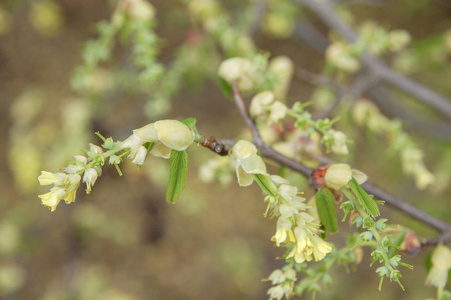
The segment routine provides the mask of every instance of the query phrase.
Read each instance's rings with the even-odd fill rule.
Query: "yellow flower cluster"
[[[257,149],[252,143],[245,141],[238,141],[232,150],[235,159],[236,171],[239,184],[243,186],[250,185],[256,177],[261,182],[265,181],[265,186],[264,191],[268,193],[269,204],[271,208],[273,216],[278,217],[276,234],[271,238],[279,247],[282,243],[293,244],[293,250],[288,254],[287,258],[293,257],[297,263],[314,260],[318,261],[322,260],[326,255],[332,251],[332,245],[326,242],[319,237],[319,225],[313,216],[306,212],[305,198],[298,196],[298,191],[296,187],[289,184],[287,180],[279,176],[269,176],[266,172],[266,168],[262,158],[257,154]]]

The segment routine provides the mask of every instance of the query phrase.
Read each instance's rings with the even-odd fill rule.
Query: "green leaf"
[[[175,203],[179,198],[185,186],[185,182],[187,174],[188,168],[188,156],[186,151],[180,151],[172,150],[169,161],[170,167],[169,181],[168,182],[166,197],[167,202],[171,203]]]
[[[221,90],[225,96],[232,99],[232,87],[227,81],[220,77],[219,76],[218,83],[219,81],[219,86]]]
[[[432,267],[432,263],[431,259],[433,252],[434,251],[432,251],[427,254],[426,255],[424,259],[424,267],[427,273],[428,271],[429,273],[429,271]]]
[[[348,184],[358,199],[359,201],[368,213],[373,217],[377,217],[380,213],[379,209],[375,200],[367,194],[367,193],[358,183],[353,177],[348,183]]]
[[[333,233],[338,231],[338,227],[336,215],[335,204],[335,200],[329,190],[325,189],[321,189],[321,190],[317,192],[315,196],[316,200],[316,204],[319,216],[322,224],[323,224],[327,231]]]
[[[179,122],[181,122],[187,126],[187,127],[191,129],[193,127],[194,127],[197,121],[197,119],[193,118],[186,118],[188,119],[184,119]]]

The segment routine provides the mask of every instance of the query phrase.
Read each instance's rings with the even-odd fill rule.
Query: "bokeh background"
[[[82,62],[81,54],[86,41],[96,37],[95,24],[102,19],[109,19],[114,8],[112,2],[96,0],[28,1],[2,0],[0,6],[0,143],[4,147],[0,161],[0,299],[7,299],[265,299],[270,284],[261,280],[284,263],[274,258],[284,253],[269,240],[275,231],[275,222],[261,216],[266,209],[261,192],[256,186],[238,188],[233,175],[228,186],[217,182],[205,184],[198,179],[200,165],[215,155],[207,150],[191,146],[189,176],[186,189],[176,205],[167,204],[164,197],[169,162],[152,157],[140,170],[128,163],[122,165],[124,176],[120,177],[114,168],[106,166],[91,195],[87,195],[80,189],[76,202],[70,205],[61,203],[53,214],[42,206],[37,195],[47,191],[38,185],[37,178],[41,170],[56,171],[69,159],[85,150],[89,142],[101,144],[94,131],[121,140],[125,139],[133,129],[154,121],[143,112],[148,98],[135,93],[127,74],[132,73],[128,46],[117,43],[112,58],[93,81],[93,94],[87,95],[74,91],[70,84],[74,71]],[[416,78],[442,93],[451,96],[449,54],[433,48],[433,37],[451,28],[451,7],[447,1],[382,1],[349,1],[350,10],[357,20],[373,19],[392,28],[402,28],[410,31],[414,43],[428,43],[432,46],[424,55],[432,59],[426,67],[413,73]],[[171,99],[173,107],[161,117],[176,119],[196,117],[201,134],[229,140],[243,134],[244,124],[232,103],[221,94],[214,75],[219,60],[212,58],[208,63],[202,76],[194,74],[181,81],[180,92]],[[358,130],[353,137],[355,150],[350,162],[388,190],[439,218],[449,219],[451,190],[446,182],[439,193],[416,191],[413,181],[402,174],[399,159],[385,152],[386,144],[376,137],[371,137]],[[368,257],[350,274],[337,265],[333,272],[333,283],[316,298],[323,299],[420,299],[434,296],[434,289],[424,286],[425,274],[422,260],[431,249],[427,249],[414,256],[405,256],[403,260],[415,266],[414,271],[403,270],[403,281],[408,291],[402,292],[397,284],[384,283],[383,293],[377,291],[378,279]],[[151,1],[156,8],[158,24],[155,30],[161,38],[159,61],[169,66],[180,44],[193,37],[191,21],[183,1]],[[257,46],[276,55],[289,55],[302,68],[320,72],[325,56],[295,37],[280,37],[260,29],[254,35]],[[421,134],[415,140],[426,152],[426,161],[433,170],[439,170],[445,163],[438,159],[450,145],[448,139]],[[436,233],[421,224],[385,207],[383,216],[414,229],[419,236],[430,237]],[[293,79],[289,101],[308,101],[315,87],[299,79]],[[248,1],[222,1],[223,5],[233,14],[238,14]],[[306,188],[306,196],[312,196],[305,180],[299,179],[300,188]],[[331,237],[337,245],[343,245],[343,235]],[[326,33],[320,22],[312,16],[311,21]],[[347,224],[342,224],[343,231],[351,230]],[[352,128],[344,122],[343,131]],[[450,177],[448,168],[441,175]]]

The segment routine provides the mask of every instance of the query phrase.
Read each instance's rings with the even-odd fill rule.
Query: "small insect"
[[[222,156],[224,156],[228,155],[228,147],[216,141],[216,140],[213,136],[209,138],[202,137],[200,141],[200,144],[205,147],[210,149],[212,151]]]

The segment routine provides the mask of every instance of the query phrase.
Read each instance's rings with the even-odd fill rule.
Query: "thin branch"
[[[257,147],[264,145],[263,139],[262,139],[260,134],[254,122],[248,113],[238,87],[238,81],[236,81],[232,86],[232,92],[234,99],[236,105],[240,113],[251,131],[253,140]]]
[[[252,36],[252,35],[256,33],[261,25],[263,19],[265,15],[267,8],[267,0],[256,0],[252,6],[253,21],[249,28],[247,33]]]
[[[432,90],[409,78],[403,76],[393,70],[380,60],[368,54],[364,54],[362,58],[363,62],[373,73],[383,79],[388,83],[393,85],[401,89],[427,104],[433,107],[444,115],[449,119],[451,119],[451,100],[448,99],[438,94]],[[296,0],[301,4],[307,7],[322,19],[324,23],[341,34],[344,38],[353,43],[357,41],[358,37],[353,28],[335,14],[332,7],[326,1],[306,0]]]
[[[310,168],[297,161],[287,157],[276,151],[270,146],[264,143],[258,130],[254,122],[248,113],[243,100],[239,92],[237,82],[233,86],[233,95],[236,105],[242,116],[252,133],[254,143],[262,155],[263,156],[302,174],[306,176],[310,177],[313,170]],[[384,190],[369,182],[362,185],[367,192],[374,195],[376,199],[383,200],[389,205],[398,210],[427,225],[443,233],[447,233],[451,232],[451,224],[448,223],[429,215],[423,211],[408,203],[398,198]],[[222,143],[219,139],[216,143]],[[230,145],[230,141],[226,144]]]
[[[451,232],[445,232],[445,233],[439,236],[434,238],[424,239],[421,240],[421,243],[423,247],[429,246],[433,246],[441,243],[444,244],[451,243]]]

